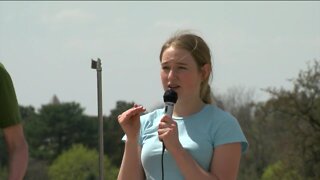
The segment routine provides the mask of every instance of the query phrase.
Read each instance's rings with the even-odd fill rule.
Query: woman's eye
[[[169,70],[169,67],[167,66],[162,66],[162,69],[165,70]]]

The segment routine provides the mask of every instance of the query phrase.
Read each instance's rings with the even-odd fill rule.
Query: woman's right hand
[[[127,140],[138,140],[139,133],[140,127],[140,113],[144,112],[146,110],[143,106],[135,104],[133,107],[124,112],[118,116],[118,121],[120,125],[127,137]]]

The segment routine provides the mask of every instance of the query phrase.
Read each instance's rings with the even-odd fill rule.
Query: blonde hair
[[[161,49],[160,54],[160,61],[162,60],[162,56],[164,51],[168,48],[170,47],[179,48],[189,51],[192,56],[194,59],[198,67],[199,71],[200,71],[202,67],[206,64],[210,64],[210,75],[208,75],[204,81],[202,81],[200,89],[200,97],[204,103],[208,104],[212,104],[213,103],[213,99],[211,91],[211,88],[209,84],[209,81],[212,76],[212,72],[211,53],[209,48],[206,42],[199,36],[195,34],[186,31],[182,31],[175,34],[164,43]]]

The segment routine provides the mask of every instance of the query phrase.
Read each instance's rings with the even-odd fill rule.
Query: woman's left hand
[[[182,147],[179,140],[178,135],[178,130],[177,123],[170,117],[166,115],[164,116],[163,116],[159,124],[159,125],[158,131],[159,139],[164,142],[166,149],[169,151],[175,150]]]

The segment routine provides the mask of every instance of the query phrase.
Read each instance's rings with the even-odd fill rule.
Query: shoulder
[[[154,119],[162,115],[163,115],[164,111],[163,109],[156,109],[150,112],[147,112],[147,113],[140,116],[141,120],[142,121],[146,121]]]
[[[12,81],[11,77],[9,73],[5,67],[5,66],[0,63],[0,86],[2,89],[5,85],[7,88],[8,84],[10,86],[12,86]]]
[[[200,127],[206,129],[205,132],[208,132],[213,135],[222,129],[222,130],[229,126],[238,126],[238,122],[236,118],[229,113],[225,111],[214,105],[208,104],[201,110],[201,111],[189,117],[188,119],[192,120],[190,121],[186,121],[186,123],[193,125],[191,126]]]
[[[145,114],[140,117],[140,120],[142,127],[149,126],[151,126],[158,121],[156,120],[163,115],[164,110],[162,109],[157,109],[155,110],[154,110]]]
[[[163,115],[164,110],[163,109],[163,108],[159,109],[156,109],[152,111],[148,112],[145,114],[141,115],[141,119],[152,119],[159,116]]]
[[[8,73],[3,64],[1,62],[0,65],[0,73],[1,77],[6,76],[4,75],[8,75]]]
[[[233,122],[237,122],[237,119],[232,115],[228,112],[225,111],[218,107],[214,105],[208,104],[205,108],[202,114],[204,116],[205,116],[214,121],[215,124],[223,123],[227,122],[231,123]]]
[[[209,118],[212,123],[214,128],[223,128],[226,126],[239,126],[239,123],[237,119],[231,114],[214,105],[207,105],[204,113],[203,114]]]
[[[214,143],[214,147],[216,147],[223,144],[236,142],[240,142],[242,147],[242,152],[243,152],[247,149],[248,143],[244,134],[237,119],[231,114],[213,105],[209,105],[211,106],[208,109],[208,113],[212,114],[213,125],[211,130],[212,134],[212,139]]]

